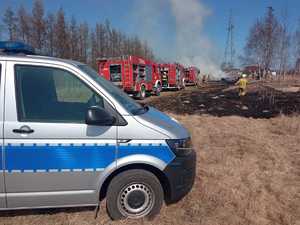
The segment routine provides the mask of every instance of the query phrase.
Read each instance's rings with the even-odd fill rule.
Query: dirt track
[[[162,224],[179,225],[187,224],[208,225],[226,224],[231,225],[245,224],[268,225],[280,224],[293,225],[300,225],[300,153],[299,149],[300,143],[300,117],[295,115],[290,117],[281,115],[270,119],[256,119],[248,117],[273,117],[279,113],[275,110],[267,116],[259,113],[255,114],[255,110],[232,110],[223,116],[225,112],[217,107],[232,106],[240,103],[235,91],[230,89],[223,92],[219,85],[202,90],[191,88],[179,93],[173,92],[165,93],[159,98],[149,98],[146,102],[166,111],[185,125],[191,132],[195,148],[198,154],[196,181],[191,193],[178,203],[167,207],[163,207],[161,214],[151,222],[142,220],[134,221],[129,220],[113,222],[106,215],[104,201],[100,213],[100,218],[94,221],[92,209],[35,210],[6,213],[0,213],[0,224],[16,224],[20,225],[47,224],[55,225],[70,224],[74,225],[97,224],[153,224],[158,225]],[[294,93],[296,97],[279,100],[277,106],[288,114],[294,113],[298,106],[285,105],[285,101],[291,101],[299,104],[299,93]],[[207,99],[222,94],[226,96],[206,101]],[[249,101],[244,102],[249,108],[256,105]],[[205,103],[205,107],[199,105]],[[200,111],[203,107],[205,111]],[[247,98],[251,98],[251,94]]]

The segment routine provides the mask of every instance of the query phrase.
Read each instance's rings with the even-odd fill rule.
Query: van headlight
[[[185,156],[191,153],[193,148],[191,138],[189,137],[190,138],[180,139],[167,139],[166,141],[171,150],[177,155],[175,156]]]

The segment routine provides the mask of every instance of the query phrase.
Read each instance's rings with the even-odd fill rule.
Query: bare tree
[[[267,15],[265,19],[263,33],[266,34],[262,37],[265,39],[264,47],[264,65],[265,69],[269,69],[271,67],[274,56],[275,50],[278,44],[278,32],[279,24],[273,12],[274,11],[272,7],[269,7],[268,10]]]
[[[147,41],[144,41],[143,44],[143,56],[146,58],[150,59],[154,59],[154,55],[150,47],[149,46]]]
[[[44,9],[42,0],[35,0],[32,11],[32,46],[36,48],[42,50],[44,42],[45,32],[45,26],[44,13]]]
[[[17,30],[18,38],[23,41],[25,42],[29,42],[31,36],[30,31],[31,30],[30,26],[31,18],[28,14],[23,5],[21,5],[18,10],[17,15],[18,21]]]
[[[45,53],[48,55],[53,56],[54,54],[55,46],[54,48],[55,40],[55,16],[51,13],[49,13],[46,18],[45,21]]]
[[[81,23],[79,26],[79,39],[78,37],[79,43],[79,60],[86,63],[88,62],[89,43],[89,28],[87,23]]]
[[[63,58],[69,58],[69,40],[67,32],[67,24],[65,18],[65,14],[62,8],[60,8],[57,13],[54,27],[54,34],[55,32],[54,41],[54,52],[55,56]]]
[[[6,27],[8,31],[8,36],[10,41],[16,40],[17,38],[17,19],[14,12],[9,6],[4,13],[3,21],[6,26]]]
[[[99,56],[99,51],[98,49],[96,35],[95,31],[90,31],[90,35],[91,51],[91,61],[90,63],[92,67],[96,68],[97,64],[96,61],[97,63],[97,58],[101,56]]]
[[[99,58],[100,57],[104,57],[105,55],[105,47],[107,44],[105,43],[107,39],[106,38],[107,35],[106,34],[105,26],[103,24],[99,23],[97,23],[96,26],[96,36],[95,38],[97,51],[96,52]]]
[[[77,22],[74,16],[73,16],[71,20],[71,22],[69,27],[70,45],[70,57],[73,59],[78,60],[79,58],[79,48],[78,43],[79,35]]]
[[[112,55],[112,43],[111,39],[112,33],[110,24],[109,20],[106,19],[104,24],[105,28],[105,56],[107,57],[111,57]]]
[[[257,20],[255,24],[251,27],[249,35],[246,43],[245,50],[245,54],[244,58],[252,63],[258,64],[264,71],[268,71],[271,67],[275,59],[276,48],[277,49],[279,45],[279,37],[280,25],[277,20],[275,16],[273,11],[274,11],[272,7],[269,7],[265,16],[263,19]]]
[[[279,68],[278,68],[280,73],[284,78],[288,69],[289,55],[291,36],[288,29],[288,15],[287,8],[283,13],[281,24],[279,28],[279,49],[278,47]]]
[[[132,41],[133,54],[139,56],[143,56],[143,47],[141,42],[137,36],[135,36]]]
[[[111,43],[111,56],[113,56],[114,57],[119,55],[119,40],[117,39],[119,39],[118,35],[119,37],[118,31],[117,33],[116,29],[113,28],[111,31],[111,35],[110,39]]]

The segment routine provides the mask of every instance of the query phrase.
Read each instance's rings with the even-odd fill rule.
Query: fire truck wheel
[[[146,95],[146,90],[145,86],[141,86],[140,92],[138,94],[138,98],[141,100],[145,99]]]
[[[160,96],[160,94],[162,89],[160,84],[157,84],[157,86],[155,90],[155,94],[156,96]]]
[[[184,78],[182,81],[182,89],[185,89],[186,85],[185,80]]]
[[[176,90],[178,91],[181,90],[182,87],[179,82],[178,82],[176,86]]]

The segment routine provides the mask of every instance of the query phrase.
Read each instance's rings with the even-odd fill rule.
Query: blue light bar
[[[33,47],[22,42],[8,41],[0,41],[0,52],[2,52],[6,54],[18,54],[20,53],[28,55],[34,55],[35,53],[35,51]]]

